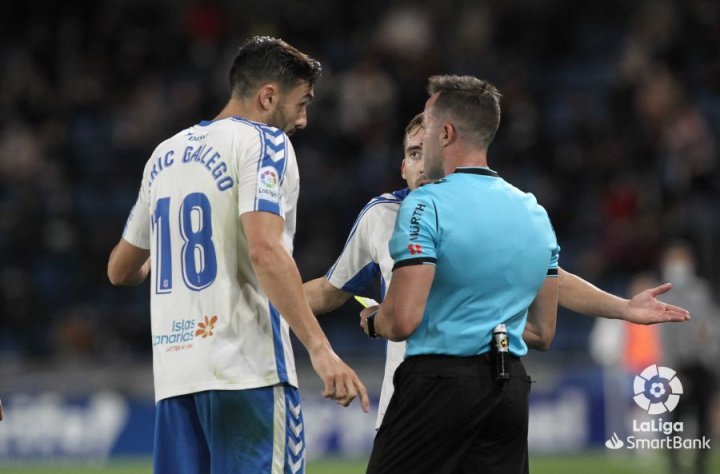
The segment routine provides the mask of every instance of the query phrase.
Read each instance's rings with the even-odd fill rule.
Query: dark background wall
[[[503,120],[489,160],[505,179],[536,196],[549,212],[562,246],[561,265],[611,291],[625,294],[629,280],[638,273],[657,270],[660,251],[668,241],[681,236],[696,245],[701,275],[720,285],[718,150],[720,122],[720,4],[709,0],[572,2],[560,0],[509,2],[367,0],[362,2],[293,1],[11,1],[0,2],[0,355],[3,361],[146,359],[150,358],[148,288],[120,289],[110,287],[105,276],[106,257],[120,235],[138,188],[142,169],[154,146],[172,133],[216,114],[228,99],[227,72],[236,47],[255,33],[279,36],[322,61],[324,70],[307,129],[293,136],[302,178],[295,256],[305,279],[322,275],[334,261],[359,210],[374,195],[405,186],[399,175],[403,127],[424,106],[426,77],[438,73],[473,74],[493,81],[503,94]],[[382,345],[369,345],[356,328],[357,307],[349,306],[323,322],[344,353],[382,352]],[[554,351],[585,352],[592,319],[562,313]]]

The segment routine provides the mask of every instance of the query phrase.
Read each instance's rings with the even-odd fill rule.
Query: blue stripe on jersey
[[[380,273],[380,266],[375,262],[370,262],[364,267],[341,288],[342,290],[353,294],[357,294],[367,287]]]
[[[384,301],[387,289],[387,284],[381,272],[380,277],[380,287],[381,301]]]
[[[286,405],[286,450],[284,474],[299,474],[305,472],[305,446],[304,425],[301,407],[301,402],[299,390],[293,386],[285,385],[284,389]]]
[[[342,255],[352,239],[363,216],[369,209],[378,204],[388,203],[401,204],[403,199],[409,194],[409,188],[391,193],[395,197],[391,198],[380,196],[374,198],[361,210],[352,227],[342,251],[341,254]],[[340,259],[339,257],[326,274],[326,278],[329,279],[332,275]],[[407,190],[408,192],[402,193]]]
[[[281,323],[280,319],[281,317],[279,313],[272,303],[268,303],[269,311],[273,334],[273,341],[277,371],[280,384],[281,383],[286,383],[289,381],[286,367],[284,351],[284,347],[282,339]]]
[[[257,126],[261,133],[263,144],[263,152],[261,156],[258,180],[264,179],[260,174],[264,168],[273,168],[277,176],[277,181],[272,187],[277,187],[277,200],[272,200],[260,198],[256,198],[256,210],[271,212],[280,215],[280,189],[284,181],[284,175],[287,163],[287,143],[286,136],[281,130],[269,127]]]
[[[256,194],[254,209],[260,211],[265,211],[280,215],[280,188],[284,182],[284,177],[288,162],[287,158],[288,148],[287,137],[282,130],[260,123],[247,120],[240,117],[229,117],[233,121],[243,123],[253,127],[258,132],[261,144],[261,148],[257,170],[258,175],[257,179],[262,179],[260,173],[263,168],[270,167],[275,170],[277,177],[277,181],[274,185],[277,187],[278,201],[258,198]]]

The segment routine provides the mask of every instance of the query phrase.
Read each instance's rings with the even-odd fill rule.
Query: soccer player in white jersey
[[[281,40],[256,36],[240,47],[230,72],[231,98],[214,121],[203,121],[165,140],[155,150],[146,164],[138,197],[120,241],[110,255],[107,274],[114,285],[136,285],[145,280],[152,266],[151,291],[151,318],[156,404],[154,467],[156,473],[304,473],[304,433],[297,379],[288,328],[288,324],[308,351],[313,367],[324,382],[324,395],[346,406],[359,395],[363,410],[368,411],[367,391],[357,375],[337,357],[307,304],[292,251],[299,183],[295,153],[287,136],[307,125],[307,107],[313,97],[313,86],[320,74],[320,64]]]
[[[379,276],[381,280],[381,291],[383,299],[391,280],[393,263],[388,247],[400,205],[407,194],[427,182],[424,172],[424,160],[422,154],[422,114],[418,114],[406,126],[404,138],[404,157],[401,167],[401,174],[409,187],[373,198],[362,210],[352,228],[342,253],[325,276],[306,282],[304,288],[310,306],[315,314],[322,314],[338,308],[354,294],[362,294],[366,286]],[[684,321],[689,318],[686,310],[659,302],[655,297],[668,291],[672,285],[666,284],[642,292],[628,300],[617,297],[601,290],[576,275],[560,269],[559,274],[560,292],[559,305],[578,313],[614,319],[620,319],[639,324],[651,324],[669,321]],[[405,356],[405,342],[388,341],[385,368],[375,428],[379,428],[393,392],[393,375]],[[527,343],[532,338],[533,322],[529,320],[524,337]]]

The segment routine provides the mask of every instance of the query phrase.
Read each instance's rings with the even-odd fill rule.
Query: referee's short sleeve
[[[393,270],[403,266],[421,264],[436,264],[436,242],[438,227],[438,217],[436,208],[430,196],[423,190],[418,190],[409,194],[400,207],[393,234],[389,246],[390,252],[394,262]]]
[[[559,262],[560,246],[558,245],[556,237],[553,230],[552,235],[553,248],[552,246],[550,263],[547,272],[547,276],[552,276],[557,277],[559,270]]]

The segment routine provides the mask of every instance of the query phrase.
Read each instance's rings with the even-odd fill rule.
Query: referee
[[[371,337],[381,336],[394,341],[407,340],[406,358],[395,374],[395,392],[377,434],[367,473],[494,473],[511,474],[528,472],[527,440],[529,379],[519,358],[528,352],[522,335],[527,323],[533,334],[532,347],[547,348],[554,335],[558,296],[557,274],[559,247],[546,212],[533,197],[508,184],[487,166],[487,149],[498,127],[500,118],[499,91],[489,83],[470,76],[434,76],[428,81],[430,97],[425,106],[423,148],[427,178],[442,178],[407,195],[400,208],[389,249],[395,262],[391,287],[381,307],[361,312],[361,325]],[[504,357],[510,378],[499,378],[496,352],[491,350],[495,326],[505,324],[509,341],[509,353]]]

